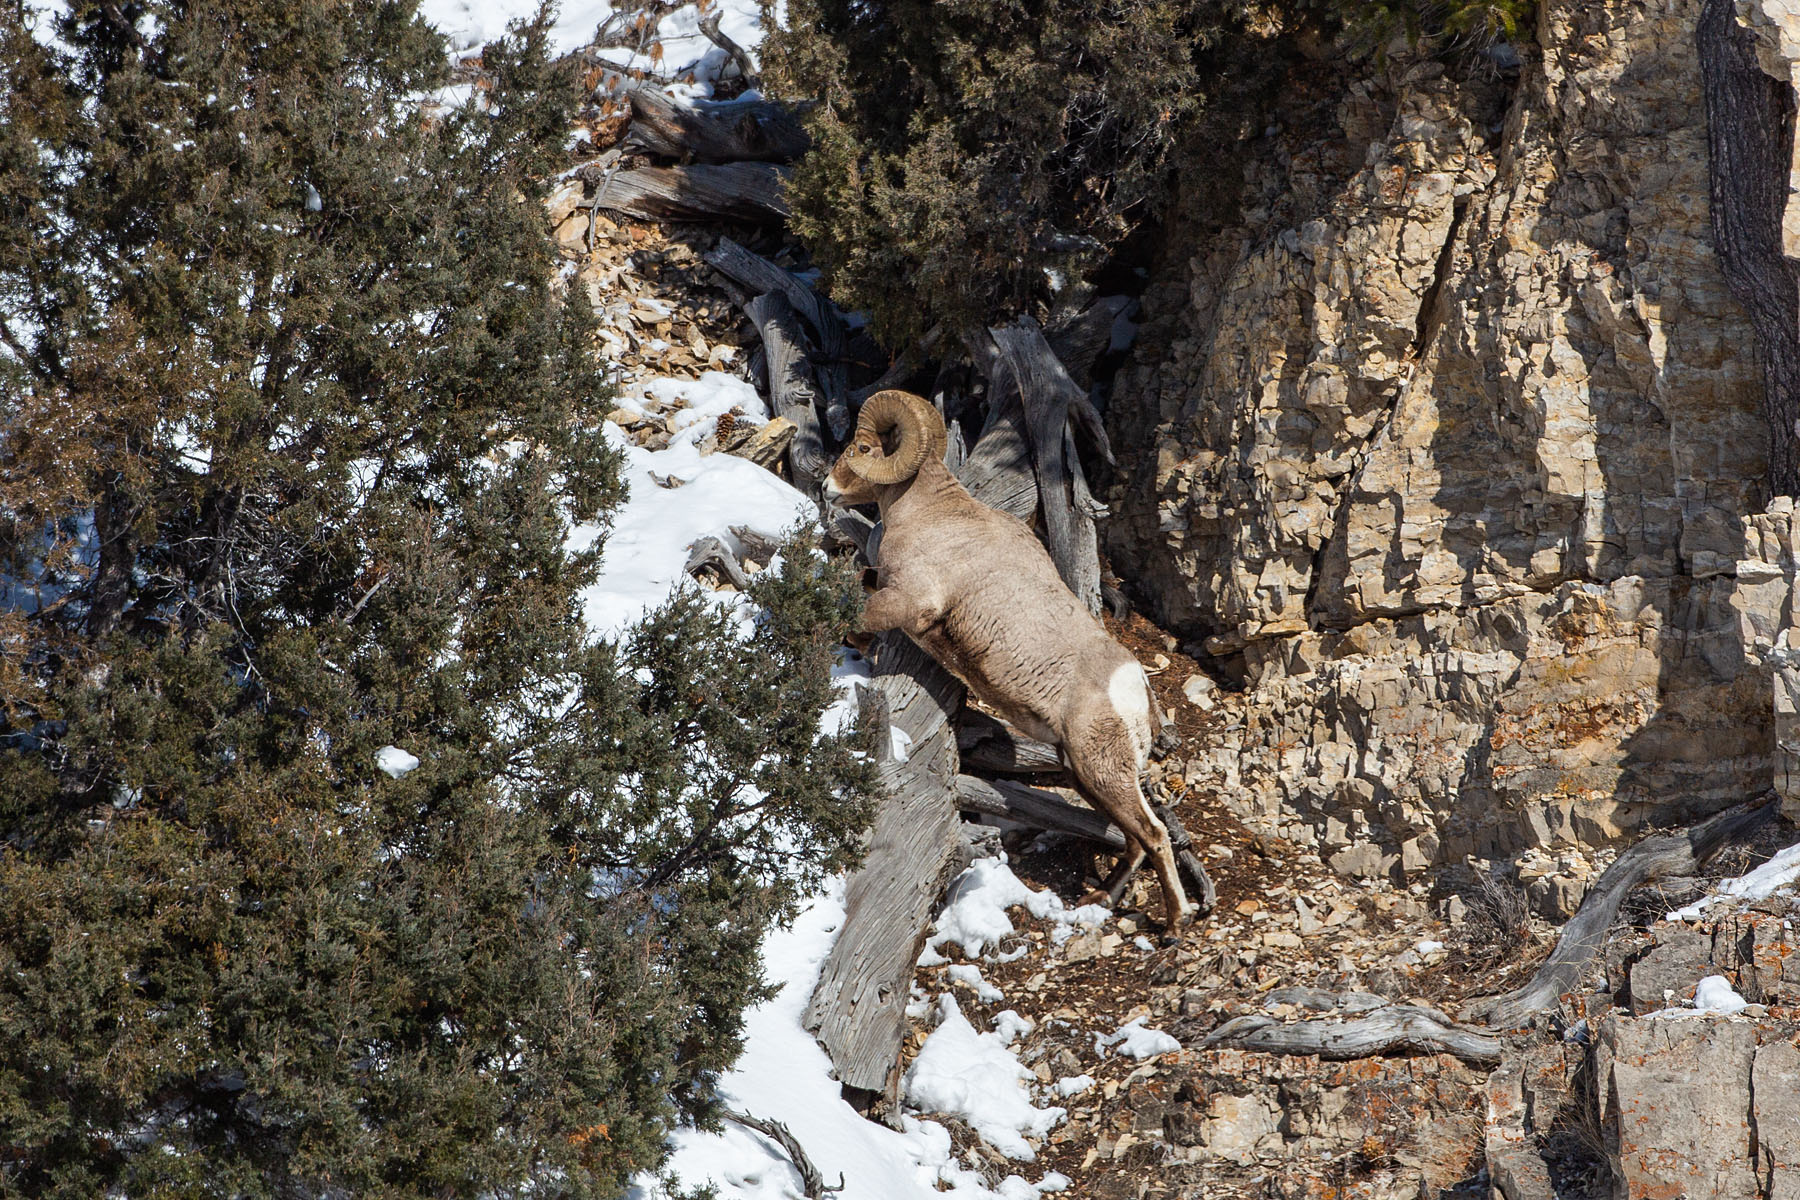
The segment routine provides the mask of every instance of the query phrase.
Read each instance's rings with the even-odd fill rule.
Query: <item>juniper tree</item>
[[[710,1080],[737,1054],[742,1008],[764,992],[754,952],[762,932],[818,874],[843,864],[866,813],[872,778],[845,738],[818,736],[832,645],[854,615],[846,582],[798,545],[757,589],[762,624],[749,642],[716,607],[685,596],[616,644],[591,639],[578,608],[600,551],[567,552],[570,521],[603,522],[623,491],[594,415],[607,407],[582,292],[558,289],[540,197],[566,128],[574,79],[546,55],[542,18],[487,49],[474,102],[425,104],[450,84],[445,46],[404,0],[79,1],[53,19],[0,9],[0,908],[0,1193],[36,1196],[614,1195],[630,1172],[657,1167],[670,1121],[708,1118]],[[420,762],[392,777],[376,764],[389,745]]]
[[[1293,31],[1366,54],[1400,36],[1450,50],[1487,44],[1529,29],[1533,0],[931,0],[788,0],[786,26],[774,28],[765,47],[766,77],[777,94],[808,102],[813,148],[797,166],[789,190],[793,226],[814,253],[839,304],[867,312],[876,331],[897,348],[940,324],[953,335],[1057,299],[1119,251],[1133,231],[1155,218],[1174,185],[1219,172],[1235,144],[1266,124],[1260,117],[1285,61],[1295,57]]]

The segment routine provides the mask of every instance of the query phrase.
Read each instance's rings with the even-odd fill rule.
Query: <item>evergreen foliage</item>
[[[1535,0],[961,0],[789,0],[787,23],[765,43],[765,75],[779,95],[816,102],[808,119],[815,147],[798,166],[789,188],[794,228],[813,251],[839,304],[868,313],[874,329],[889,345],[900,348],[940,323],[953,334],[1049,301],[1106,259],[1165,200],[1172,170],[1213,170],[1219,156],[1204,142],[1226,130],[1205,120],[1215,99],[1241,92],[1285,53],[1283,35],[1297,30],[1378,48],[1399,36],[1460,48],[1526,32]]]
[[[616,459],[590,416],[605,408],[583,295],[558,296],[541,196],[575,88],[545,54],[542,18],[487,51],[477,103],[422,112],[419,101],[448,84],[445,47],[405,0],[79,0],[49,29],[14,4],[0,13],[0,907],[0,1195],[40,1196],[613,1196],[631,1171],[657,1167],[670,1120],[708,1117],[709,1080],[738,1054],[742,1007],[764,993],[755,947],[804,886],[849,860],[875,785],[847,738],[818,737],[831,651],[855,614],[850,582],[796,544],[752,597],[767,611],[751,641],[712,605],[680,597],[619,644],[591,642],[578,616],[599,552],[567,553],[569,521],[602,521],[621,496]],[[377,768],[377,751],[394,744],[421,761],[395,778]]]

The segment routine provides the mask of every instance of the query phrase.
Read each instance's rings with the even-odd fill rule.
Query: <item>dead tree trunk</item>
[[[906,1030],[904,1013],[916,964],[938,903],[959,858],[957,756],[952,716],[962,699],[962,687],[903,635],[889,632],[880,639],[875,686],[886,705],[888,721],[912,739],[904,761],[887,755],[879,770],[888,795],[871,829],[865,863],[849,880],[844,924],[824,965],[804,1020],[830,1057],[847,1098],[864,1106],[877,1098],[898,1099],[900,1049]]]
[[[669,221],[738,221],[768,224],[784,223],[789,214],[783,191],[787,168],[773,164],[750,162],[663,167],[651,166],[616,172],[605,180],[593,202],[594,206],[648,220]]]
[[[1097,615],[1101,605],[1097,539],[1091,515],[1077,511],[1076,492],[1086,493],[1085,479],[1077,486],[1073,478],[1081,470],[1078,461],[1071,464],[1064,448],[1072,401],[1085,401],[1085,395],[1053,353],[1040,328],[1027,317],[1015,324],[987,331],[996,349],[989,385],[998,395],[1018,394],[1034,467],[1047,547],[1065,582],[1090,611]]]
[[[705,163],[751,162],[791,162],[806,152],[811,142],[791,107],[766,100],[743,100],[697,108],[681,104],[659,89],[637,88],[629,94],[633,117],[624,144],[629,151],[656,156]]]
[[[832,305],[785,269],[723,236],[716,247],[704,256],[708,264],[753,294],[779,292],[815,332],[818,357],[814,365],[824,402],[823,415],[834,439],[841,441],[849,434],[850,418],[847,360],[848,332],[843,321]]]
[[[1787,202],[1789,165],[1794,143],[1796,105],[1793,87],[1762,72],[1757,62],[1753,35],[1736,22],[1734,0],[1707,0],[1695,31],[1708,123],[1710,203],[1714,242],[1728,285],[1751,319],[1765,380],[1764,409],[1770,432],[1769,484],[1773,495],[1800,494],[1800,347],[1800,273],[1783,252],[1782,219]]]
[[[1740,841],[1776,813],[1776,806],[1767,799],[1724,811],[1684,831],[1645,838],[1625,851],[1601,876],[1562,931],[1552,952],[1528,984],[1514,991],[1469,1002],[1463,1011],[1498,1030],[1523,1026],[1533,1015],[1555,1007],[1563,994],[1575,988],[1583,972],[1605,943],[1613,921],[1627,893],[1641,883],[1664,877],[1697,873],[1707,859],[1729,844]]]
[[[804,336],[794,309],[786,297],[777,291],[757,296],[745,304],[743,311],[756,327],[765,351],[771,409],[793,423],[797,429],[789,448],[789,463],[796,488],[817,499],[819,485],[831,464],[825,450],[819,416],[820,398],[806,351]]]

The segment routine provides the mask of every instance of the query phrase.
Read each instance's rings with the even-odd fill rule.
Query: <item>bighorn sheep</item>
[[[1149,856],[1156,868],[1170,925],[1186,922],[1198,912],[1183,890],[1169,833],[1142,795],[1139,778],[1152,744],[1154,701],[1140,663],[1108,634],[1063,582],[1049,554],[1024,522],[976,501],[942,463],[947,437],[941,415],[924,399],[901,391],[882,391],[864,402],[854,434],[826,479],[826,494],[843,504],[878,504],[884,527],[876,562],[878,587],[867,599],[861,627],[869,633],[899,628],[1002,715],[1032,737],[1059,744],[1083,794],[1118,826],[1131,846],[1114,880],[1124,880]]]

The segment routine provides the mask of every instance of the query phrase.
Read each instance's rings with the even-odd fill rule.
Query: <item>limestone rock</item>
[[[1332,85],[1293,88],[1272,134],[1241,151],[1242,186],[1172,228],[1210,231],[1176,250],[1147,295],[1135,366],[1122,374],[1108,419],[1126,471],[1108,533],[1111,557],[1166,625],[1207,645],[1247,686],[1217,706],[1242,722],[1187,770],[1252,826],[1315,851],[1347,875],[1410,876],[1445,862],[1618,845],[1649,824],[1687,822],[1781,783],[1800,809],[1799,674],[1772,682],[1795,617],[1796,530],[1792,503],[1763,496],[1767,440],[1752,329],[1723,281],[1710,238],[1705,120],[1693,36],[1703,0],[1546,0],[1515,80],[1398,61],[1384,73],[1339,65]],[[1768,28],[1770,67],[1784,64],[1790,0],[1741,0]],[[1563,913],[1586,889],[1577,871],[1537,885],[1540,911]]]
[[[1623,1200],[1702,1195],[1720,1200],[1764,1200],[1795,1195],[1794,1154],[1800,1135],[1800,1062],[1795,1029],[1733,1017],[1703,1016],[1670,1020],[1610,1016],[1600,1023],[1595,1051],[1599,1112],[1617,1182],[1615,1194]]]

